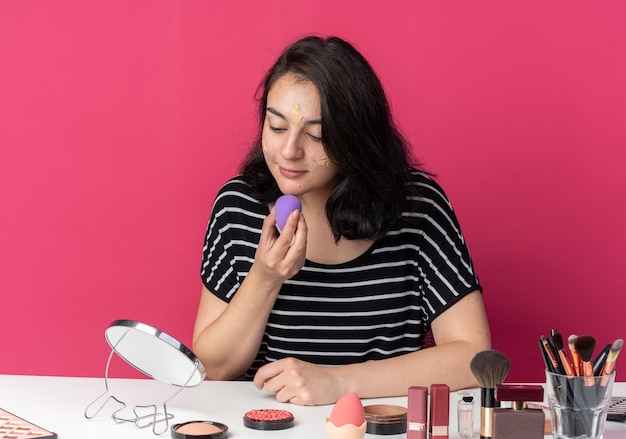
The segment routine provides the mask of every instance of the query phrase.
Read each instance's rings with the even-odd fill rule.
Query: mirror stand
[[[120,406],[110,415],[116,423],[132,423],[139,428],[151,427],[154,435],[161,435],[169,430],[169,420],[175,417],[167,410],[167,403],[181,392],[183,388],[199,384],[204,377],[204,367],[198,358],[182,345],[166,334],[147,325],[127,320],[114,321],[107,331],[107,340],[112,348],[107,360],[104,379],[105,389],[97,398],[87,405],[83,415],[88,419],[93,419],[112,400]],[[133,357],[142,362],[141,355],[147,353],[138,351],[137,349],[151,350],[145,344],[142,346],[132,345],[136,341],[131,334],[137,334],[136,330],[141,332],[141,337],[147,334],[157,341],[153,346],[160,346],[160,342],[165,341],[168,346],[172,348],[167,354],[174,355],[173,351],[178,355],[183,354],[184,361],[193,367],[188,377],[175,376],[172,382],[170,377],[161,380],[178,387],[173,394],[165,399],[161,405],[162,411],[156,404],[144,405],[135,405],[132,410],[134,417],[124,417],[120,414],[128,405],[112,394],[109,387],[109,367],[115,352],[130,364],[154,379],[160,378],[148,370],[138,367]],[[122,342],[129,333],[132,349],[127,351],[120,349]],[[117,330],[123,328],[122,334]],[[165,428],[159,429],[162,424]]]

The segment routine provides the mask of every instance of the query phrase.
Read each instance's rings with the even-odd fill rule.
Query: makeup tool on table
[[[488,439],[492,437],[493,427],[493,412],[494,408],[499,407],[500,403],[495,398],[495,390],[496,386],[503,383],[510,369],[510,360],[502,353],[496,350],[485,350],[476,354],[470,363],[470,367],[473,374],[481,387],[481,401],[480,434],[480,439]]]
[[[578,376],[582,375],[581,363],[580,358],[575,348],[575,343],[578,336],[572,333],[568,338],[568,345],[570,350],[570,354],[572,359],[572,364],[574,373]]]
[[[612,387],[615,376],[615,365],[617,357],[623,346],[623,339],[618,339],[608,345],[594,358],[594,351],[597,345],[595,337],[588,335],[571,335],[568,339],[569,355],[560,344],[560,335],[553,332],[550,338],[540,337],[539,345],[546,367],[546,377],[552,427],[557,437],[575,437],[598,438],[602,436],[605,420],[610,419],[606,414],[611,411]],[[555,359],[554,352],[559,354]]]
[[[592,362],[593,352],[596,345],[596,341],[594,337],[586,335],[578,337],[575,343],[575,348],[581,359],[582,367],[582,376],[585,377],[585,386],[592,386],[594,376]]]
[[[57,439],[57,434],[49,431],[38,426],[5,410],[0,409],[0,438],[25,439]]]
[[[365,419],[364,409],[360,399],[356,393],[350,392],[339,399],[335,404],[331,412],[329,417],[325,419],[325,432],[328,439],[361,439],[365,436],[367,427]]]
[[[567,356],[565,351],[562,337],[560,333],[556,332],[551,336],[552,343],[558,355],[559,363],[563,370],[566,375],[570,376],[574,376],[575,374],[573,367]]]
[[[541,335],[540,340],[540,344],[544,358],[547,358],[550,365],[550,369],[560,374],[565,374],[565,370],[562,365],[560,361],[560,357],[547,337]]]
[[[615,369],[615,365],[619,354],[621,352],[624,343],[622,339],[618,339],[612,344],[604,364],[600,373],[600,375],[607,376],[613,373]]]
[[[88,419],[93,419],[111,400],[119,406],[110,416],[118,423],[129,422],[140,428],[151,427],[154,434],[159,435],[167,432],[172,414],[168,412],[167,403],[185,388],[199,385],[204,380],[205,374],[204,366],[191,350],[170,335],[147,324],[131,320],[115,320],[105,331],[105,337],[112,350],[106,364],[104,381],[105,391],[86,407],[83,415]],[[152,378],[175,387],[173,394],[165,399],[159,409],[156,404],[136,405],[132,408],[133,415],[122,415],[127,404],[111,393],[109,386],[109,368],[114,353],[136,369]],[[209,421],[193,421],[173,426],[171,435],[176,438],[191,437],[210,437],[214,439],[226,439],[228,427],[222,424]],[[191,431],[214,431],[203,435],[193,435]],[[147,415],[138,414],[147,410]]]
[[[607,358],[610,350],[613,344],[607,344],[600,352],[595,358],[592,362],[592,366],[593,374],[596,376],[601,374],[603,368]]]

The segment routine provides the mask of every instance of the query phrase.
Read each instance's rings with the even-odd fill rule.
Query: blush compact
[[[290,428],[294,426],[294,417],[290,411],[279,409],[255,409],[247,412],[243,418],[243,422],[246,427],[257,430],[281,430]]]
[[[228,436],[228,428],[225,424],[209,421],[189,421],[191,422],[180,423],[172,426],[171,433],[172,438],[177,439],[226,439]]]

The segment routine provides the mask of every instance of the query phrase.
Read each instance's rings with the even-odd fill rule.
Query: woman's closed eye
[[[270,130],[277,133],[281,133],[287,130],[286,129],[286,128],[269,125]]]
[[[321,136],[317,136],[313,134],[309,133],[307,133],[307,136],[313,141],[317,142],[321,142],[322,140]]]

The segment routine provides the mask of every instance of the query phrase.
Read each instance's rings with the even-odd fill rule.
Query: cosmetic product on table
[[[450,389],[446,384],[432,384],[430,388],[430,419],[429,423],[430,427],[430,439],[448,439],[449,413]]]
[[[458,433],[462,439],[466,439],[471,437],[473,433],[474,423],[474,404],[475,406],[474,396],[471,392],[461,391],[460,394],[461,398],[457,404],[457,419]]]
[[[531,409],[526,406],[528,402],[543,402],[544,388],[540,385],[523,385],[501,384],[496,386],[495,396],[497,401],[502,402],[511,402],[511,408],[495,408],[493,414],[493,439],[542,439],[544,435],[545,416],[543,410],[537,409]]]
[[[427,418],[428,414],[427,410],[428,404],[428,388],[420,386],[411,386],[408,390],[408,402],[407,425],[406,431],[407,435],[407,439],[426,439],[427,435]]]
[[[36,425],[5,410],[0,409],[0,438],[39,439],[57,439],[57,434],[46,430]]]
[[[172,426],[172,433],[171,435],[173,439],[226,439],[228,436],[228,427],[224,424],[208,421],[191,421],[178,424]]]
[[[366,433],[376,435],[389,435],[402,434],[406,432],[407,420],[407,408],[402,406],[385,404],[375,404],[366,406],[364,408],[365,419],[367,423]]]
[[[496,350],[485,350],[476,354],[470,363],[470,367],[481,388],[480,435],[480,439],[488,439],[492,438],[493,420],[493,410],[501,405],[495,398],[495,389],[497,385],[503,383],[510,369],[510,360],[502,353]]]
[[[276,409],[255,409],[247,412],[243,417],[244,426],[256,430],[281,430],[290,428],[294,426],[294,417],[292,413],[286,410]]]
[[[626,396],[613,396],[611,399],[607,416],[607,421],[626,423]]]

